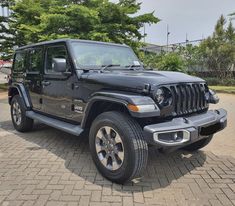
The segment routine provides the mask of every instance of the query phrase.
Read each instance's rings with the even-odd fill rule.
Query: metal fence
[[[192,73],[196,74],[196,76],[203,78],[219,78],[219,77],[218,73],[217,73],[213,71],[196,71]],[[227,71],[229,72],[224,72],[223,75],[229,77],[234,78],[235,80],[235,71]]]

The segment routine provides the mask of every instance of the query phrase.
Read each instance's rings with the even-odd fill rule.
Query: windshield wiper
[[[139,65],[138,65],[132,64],[134,65],[130,65],[126,66],[128,70],[132,70],[130,69],[136,70],[133,68],[137,68],[138,67],[139,68],[143,66]]]
[[[107,65],[102,65],[101,68],[102,68],[101,71],[103,71],[107,69],[108,68],[113,67],[117,67],[122,65],[114,64],[109,64]]]

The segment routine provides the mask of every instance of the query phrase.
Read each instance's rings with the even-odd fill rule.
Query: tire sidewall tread
[[[30,131],[33,127],[33,120],[27,117],[26,114],[26,110],[23,100],[19,95],[15,95],[12,100],[11,103],[11,116],[13,125],[16,130],[20,132],[25,132]],[[20,125],[17,125],[14,120],[13,118],[13,114],[12,109],[13,111],[13,106],[14,102],[18,102],[19,105],[21,110],[21,121]]]
[[[118,183],[122,183],[140,176],[146,168],[148,155],[148,147],[146,141],[144,140],[142,128],[140,126],[136,121],[126,114],[114,111],[110,112],[106,112],[101,114],[94,120],[90,130],[89,140],[90,144],[90,148],[92,155],[92,157],[99,171],[107,178],[113,181]],[[94,143],[94,139],[97,131],[97,127],[100,128],[99,126],[106,123],[111,123],[111,125],[120,135],[123,141],[124,145],[124,150],[126,151],[125,156],[128,155],[129,161],[131,162],[125,162],[128,160],[124,157],[124,161],[122,166],[117,171],[112,173],[105,171],[106,170],[103,165],[99,161],[95,150]],[[122,168],[126,166],[128,168]],[[128,146],[130,148],[125,148]]]

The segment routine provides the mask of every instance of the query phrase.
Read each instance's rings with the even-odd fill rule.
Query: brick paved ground
[[[103,178],[97,171],[92,161],[88,148],[88,142],[84,139],[73,136],[37,123],[33,132],[23,134],[19,133],[14,130],[10,121],[7,102],[0,97],[0,205],[4,206],[29,205],[36,205],[40,206],[47,205],[54,205],[58,206],[63,205],[129,205],[215,205],[235,205],[235,158],[231,156],[224,156],[228,151],[215,154],[208,149],[194,153],[176,152],[166,155],[160,154],[152,148],[149,153],[150,158],[144,178],[123,186],[111,183]],[[234,131],[230,124],[228,130]],[[224,142],[229,145],[227,137]],[[220,144],[216,146],[220,149]],[[215,145],[211,146],[216,149]]]

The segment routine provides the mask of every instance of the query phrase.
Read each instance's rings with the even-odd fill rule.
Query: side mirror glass
[[[60,73],[66,72],[66,59],[62,58],[53,58],[52,61],[52,69],[56,72],[62,72]]]

